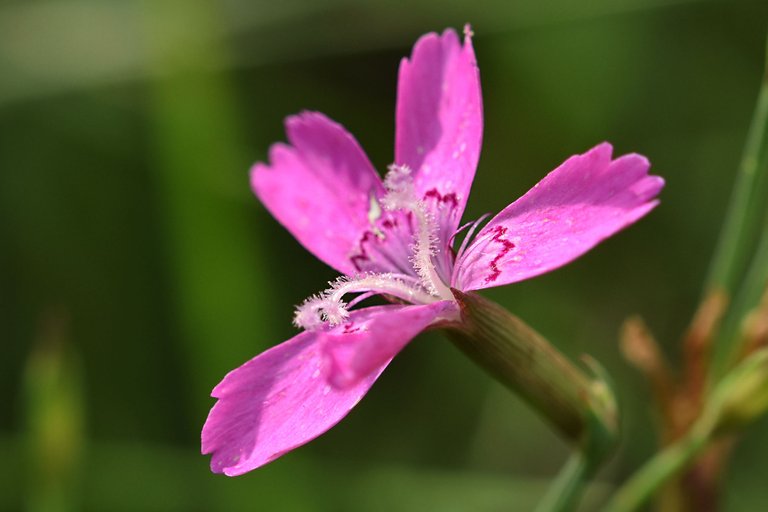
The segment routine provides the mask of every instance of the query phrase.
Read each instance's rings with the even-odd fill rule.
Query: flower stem
[[[739,170],[736,184],[732,194],[729,208],[712,262],[706,286],[705,294],[714,289],[721,289],[732,295],[737,285],[743,277],[749,256],[754,248],[754,244],[768,199],[768,64],[767,64]]]

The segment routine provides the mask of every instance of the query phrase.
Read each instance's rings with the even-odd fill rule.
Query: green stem
[[[730,297],[742,278],[758,232],[768,197],[768,66],[766,68],[739,170],[736,184],[732,194],[729,210],[726,217],[711,266],[705,293],[713,289],[720,289],[726,291]]]
[[[637,510],[651,498],[661,486],[680,472],[707,446],[708,436],[700,433],[694,429],[686,436],[659,453],[642,468],[615,494],[604,508],[602,512],[629,512]]]
[[[575,510],[584,491],[585,486],[591,478],[596,468],[581,451],[574,451],[558,476],[552,484],[544,497],[535,510],[535,512],[565,512]]]

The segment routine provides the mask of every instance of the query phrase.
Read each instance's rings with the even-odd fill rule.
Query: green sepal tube
[[[543,337],[517,317],[495,303],[476,294],[452,290],[461,308],[461,321],[447,326],[448,336],[455,345],[504,385],[522,397],[550,423],[563,437],[578,447],[588,460],[597,466],[613,446],[617,436],[617,412],[612,392],[603,372],[590,360],[595,376],[590,375],[569,360]]]

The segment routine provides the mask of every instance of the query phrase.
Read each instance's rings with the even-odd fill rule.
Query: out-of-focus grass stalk
[[[739,329],[744,316],[755,307],[766,284],[766,269],[768,263],[768,163],[768,58],[756,107],[728,212],[713,260],[705,291],[723,290],[732,303],[716,341],[712,371],[715,379],[723,373],[739,351]],[[758,241],[762,231],[762,242]],[[768,56],[768,44],[766,50]]]
[[[721,288],[731,297],[743,278],[764,219],[764,214],[768,200],[768,63],[766,65],[756,107],[740,165],[737,180],[710,269],[705,291]]]
[[[667,447],[654,457],[633,476],[612,498],[602,512],[630,512],[638,510],[668,481],[680,472],[699,455],[708,444],[709,440],[707,436],[702,436],[693,430],[685,436]]]
[[[591,461],[579,450],[573,452],[542,500],[536,507],[535,512],[569,512],[576,508],[587,484],[593,476],[598,466]]]
[[[84,438],[84,411],[80,366],[67,341],[65,318],[58,311],[44,318],[40,336],[28,360],[24,377],[24,386],[26,417],[26,458],[27,462],[26,509],[31,512],[62,512],[79,510],[79,486]]]
[[[250,200],[248,168],[251,163],[242,146],[243,133],[238,123],[238,106],[230,78],[225,72],[228,56],[222,35],[223,29],[216,3],[210,0],[145,0],[142,5],[151,75],[159,78],[150,83],[152,121],[156,160],[153,164],[157,177],[161,207],[165,208],[167,249],[176,292],[174,299],[185,344],[180,350],[187,359],[187,370],[195,385],[194,392],[201,400],[195,404],[199,413],[210,406],[207,397],[212,386],[247,353],[257,353],[256,334],[269,340],[270,320],[266,277],[249,220],[247,205]]]

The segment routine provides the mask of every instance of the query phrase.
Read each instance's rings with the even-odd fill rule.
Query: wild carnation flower
[[[383,182],[356,141],[343,127],[319,113],[307,112],[286,119],[287,144],[277,143],[270,149],[269,164],[257,163],[251,173],[252,188],[265,206],[308,250],[343,275],[328,287],[296,308],[294,322],[304,331],[230,372],[211,393],[218,401],[211,410],[202,432],[202,453],[212,453],[211,470],[233,476],[248,472],[319,436],[338,422],[359,402],[390,361],[408,342],[424,329],[459,320],[459,307],[450,289],[470,291],[516,282],[553,270],[573,260],[653,209],[664,180],[648,174],[649,162],[635,153],[612,159],[612,147],[605,142],[580,155],[571,157],[480,229],[482,219],[459,228],[480,153],[482,133],[482,110],[479,77],[469,29],[465,29],[463,46],[454,30],[424,35],[400,66],[397,96],[395,158]],[[354,309],[358,302],[374,295],[384,295],[392,304]],[[454,239],[463,229],[467,230],[459,249],[454,251]]]

